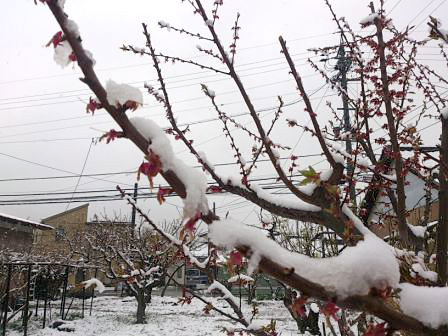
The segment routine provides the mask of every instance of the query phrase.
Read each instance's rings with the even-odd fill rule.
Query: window
[[[182,272],[183,274],[182,270],[183,272],[183,267],[180,267],[177,271],[176,275],[178,279],[182,278]]]
[[[64,240],[65,236],[65,229],[63,228],[56,228],[55,233],[55,240],[58,241]]]
[[[193,269],[187,269],[186,271],[186,275],[189,276],[199,276],[200,274],[199,270]]]

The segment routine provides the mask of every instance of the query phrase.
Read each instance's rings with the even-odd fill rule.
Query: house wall
[[[398,232],[397,222],[393,219],[389,218],[376,222],[372,222],[370,228],[375,234],[382,238],[390,235],[394,232]],[[409,224],[414,225],[420,225],[424,216],[425,206],[422,206],[417,208],[410,210],[409,214],[407,218]],[[438,220],[439,210],[439,202],[435,202],[430,205],[429,219],[428,223],[433,222]],[[390,213],[393,215],[393,212]]]
[[[25,250],[29,250],[32,246],[33,242],[33,229],[32,227],[19,224],[12,224],[5,221],[0,220],[0,250],[5,249],[15,252],[20,252]]]
[[[43,223],[54,227],[54,230],[48,231],[43,231],[38,233],[35,238],[35,243],[42,249],[46,251],[53,252],[57,251],[60,252],[68,252],[69,246],[66,239],[70,240],[74,239],[76,235],[80,234],[85,230],[88,213],[88,204],[81,206],[42,220]]]
[[[393,232],[397,232],[397,225],[396,221],[388,216],[396,216],[390,203],[389,197],[381,190],[373,207],[370,215],[368,221],[370,229],[381,238],[391,235]],[[409,213],[407,220],[412,225],[417,225],[421,223],[421,219],[424,215],[425,205],[425,194],[426,194],[424,181],[413,173],[409,172],[406,176],[405,182],[406,208]],[[431,203],[429,221],[429,223],[438,219],[438,193],[436,189],[431,189]]]
[[[408,220],[410,224],[415,225],[421,224],[421,220],[424,216],[425,206],[422,206],[411,211],[410,215],[408,216]],[[439,202],[433,202],[430,207],[429,218],[429,222],[437,221],[438,220],[439,212]]]

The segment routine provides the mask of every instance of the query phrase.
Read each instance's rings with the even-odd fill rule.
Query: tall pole
[[[352,125],[351,127],[348,98],[348,83],[347,74],[350,68],[351,64],[351,59],[346,57],[346,54],[342,38],[341,39],[341,43],[338,52],[336,69],[339,70],[339,75],[336,80],[340,82],[342,91],[343,115],[343,129],[346,134],[351,132]],[[347,175],[349,186],[349,190],[350,198],[354,206],[356,206],[356,196],[355,185],[353,182],[353,178],[354,168],[353,164],[348,164],[347,169]],[[345,145],[346,143],[346,151],[348,154],[352,154],[352,145],[350,136],[346,136]]]
[[[133,196],[134,202],[137,202],[138,189],[138,185],[137,181],[134,185],[134,191]],[[136,215],[136,211],[135,207],[132,207],[132,213],[131,222],[133,226],[134,228],[135,226]]]

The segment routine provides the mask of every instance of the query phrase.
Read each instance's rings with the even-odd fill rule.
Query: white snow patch
[[[127,84],[119,84],[109,79],[106,83],[107,98],[109,103],[110,104],[117,107],[120,105],[122,106],[126,104],[127,101],[135,102],[140,105],[143,105],[143,97],[141,91],[137,88],[131,86]]]
[[[47,230],[55,229],[54,228],[54,227],[34,221],[29,220],[21,218],[11,215],[3,213],[0,213],[0,219],[1,217],[5,218],[20,222],[22,224],[28,224],[38,229]]]
[[[59,45],[54,48],[54,57],[53,57],[55,62],[62,67],[66,67],[68,65],[72,62],[69,58],[73,51],[68,41],[61,41]]]
[[[250,185],[251,189],[256,193],[258,197],[276,205],[279,206],[292,209],[306,211],[320,211],[321,208],[296,198],[279,198],[273,195],[262,189],[262,187],[256,184],[251,182]],[[228,184],[242,188],[247,189],[241,182],[239,178],[230,176],[228,177],[221,177],[223,181],[227,181]]]
[[[227,282],[232,283],[241,281],[244,282],[254,282],[255,280],[251,277],[244,274],[241,274],[230,277],[227,281]]]
[[[421,277],[432,282],[437,282],[438,277],[437,273],[433,271],[427,270],[419,263],[416,263],[412,265],[412,270]]]
[[[363,26],[366,26],[374,23],[374,21],[380,17],[379,13],[373,13],[360,20],[359,24]]]
[[[253,252],[251,256],[248,263],[247,271],[249,275],[251,275],[255,272],[258,267],[259,261],[260,263],[261,258],[260,254],[256,252]]]
[[[445,119],[448,119],[448,106],[446,107],[444,107],[440,112],[441,116]]]
[[[264,321],[254,320],[247,326],[247,328],[245,329],[253,331],[258,331],[262,329],[265,325],[266,324],[262,322]]]
[[[358,157],[357,160],[357,164],[368,168],[369,166],[370,168],[371,164],[370,160],[366,157]]]
[[[84,49],[84,51],[86,55],[92,62],[92,66],[95,66],[96,62],[96,61],[93,56],[93,53],[90,51],[86,49]],[[99,102],[98,99],[97,101]]]
[[[239,305],[239,302],[233,294],[223,285],[219,282],[215,280],[214,280],[212,284],[208,287],[207,292],[211,292],[214,290],[218,290],[224,296],[221,296],[225,299],[228,299],[232,301],[235,305]]]
[[[160,26],[160,27],[165,28],[169,31],[170,31],[171,27],[171,25],[169,23],[162,20],[158,22]]]
[[[433,328],[437,328],[445,324],[448,324],[448,288],[444,287],[430,287],[416,286],[408,283],[399,284],[401,289],[400,298],[400,307],[403,312],[404,313],[417,319],[426,325]]]
[[[380,173],[381,176],[386,179],[391,181],[396,182],[397,178],[396,179],[396,174],[386,174]]]
[[[215,98],[216,96],[216,95],[215,91],[211,89],[207,86],[206,85],[202,85],[202,87],[205,93],[212,98]]]
[[[427,228],[426,226],[422,226],[412,225],[408,224],[409,229],[411,230],[416,237],[424,238]]]
[[[363,241],[359,242],[355,247],[348,247],[337,257],[318,259],[291,252],[283,248],[256,229],[244,225],[230,219],[215,222],[209,226],[209,237],[214,244],[228,248],[235,248],[239,246],[248,246],[251,251],[269,259],[287,268],[292,268],[296,274],[336,292],[339,297],[343,298],[354,295],[367,295],[371,288],[383,289],[389,286],[395,289],[398,285],[400,276],[398,262],[388,245],[372,234],[366,234]]]
[[[199,151],[197,152],[200,159],[208,166],[213,170],[216,168],[213,165],[208,159],[205,152],[201,151]]]
[[[206,20],[205,24],[210,27],[214,26],[213,25],[213,20],[209,19],[207,20]]]
[[[152,275],[152,274],[159,273],[160,271],[160,266],[154,266],[156,267],[151,267],[149,270],[144,273],[146,277],[147,276]]]
[[[105,289],[105,287],[103,283],[99,280],[95,278],[92,278],[92,279],[85,281],[82,283],[86,289],[93,285],[95,285],[95,289],[100,293],[102,293]]]
[[[81,36],[80,35],[79,28],[75,21],[71,20],[72,19],[67,19],[67,23],[66,25],[67,29],[71,32],[77,37]]]
[[[311,182],[305,185],[301,186],[298,187],[299,191],[300,191],[305,194],[309,196],[311,196],[316,188],[317,186],[316,184]]]

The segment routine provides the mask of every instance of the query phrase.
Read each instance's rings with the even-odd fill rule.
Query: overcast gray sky
[[[125,139],[107,145],[103,143],[92,146],[86,161],[91,139],[101,134],[98,130],[107,130],[115,126],[103,111],[96,112],[94,117],[85,113],[85,105],[90,95],[84,84],[79,81],[79,69],[75,66],[62,69],[53,61],[53,49],[43,47],[59,28],[47,7],[43,5],[35,6],[33,0],[18,0],[5,3],[1,14],[2,47],[0,55],[0,112],[2,116],[0,126],[0,195],[8,195],[25,193],[74,192],[78,178],[16,181],[3,181],[16,178],[50,177],[80,173],[85,162],[84,174],[118,172],[135,170],[142,161],[141,153]],[[340,101],[304,61],[310,56],[308,48],[338,43],[339,37],[323,0],[248,0],[244,1],[226,0],[217,25],[225,45],[230,44],[231,27],[237,11],[241,13],[241,30],[236,61],[240,74],[257,108],[261,110],[276,106],[276,95],[282,94],[286,103],[298,98],[285,64],[279,52],[278,35],[284,36],[302,74],[309,92],[314,92],[313,101],[321,116],[325,116],[325,100]],[[124,43],[144,46],[141,30],[141,22],[148,23],[157,49],[168,54],[194,58],[207,64],[208,59],[198,53],[196,40],[157,28],[157,21],[164,20],[177,27],[184,27],[194,32],[207,33],[206,28],[198,16],[193,16],[191,6],[176,0],[157,1],[143,0],[114,1],[110,0],[66,0],[66,11],[79,25],[85,47],[93,53],[101,80],[111,79],[141,87],[144,81],[153,81],[155,76],[148,58],[124,53],[118,48]],[[234,114],[246,111],[231,81],[208,71],[202,71],[191,66],[167,65],[164,70],[176,114],[180,123],[204,120],[216,116],[200,89],[200,83],[206,83],[216,91],[219,103],[223,104],[226,112]],[[416,25],[414,34],[417,39],[425,36],[427,15],[447,12],[447,0],[386,0],[386,9],[393,9],[392,16],[397,26]],[[191,136],[213,163],[232,162],[232,157],[218,122],[196,124]],[[0,212],[37,220],[65,210],[68,204],[56,204],[0,206]],[[77,191],[114,189],[118,182],[124,187],[132,187],[137,174],[101,176],[101,180],[84,177],[78,182]],[[360,29],[358,22],[369,13],[367,0],[332,0],[332,4],[339,16],[345,16],[356,31]],[[297,143],[296,154],[319,154],[318,146],[306,135],[298,141],[301,134],[297,129],[287,129],[283,124],[273,136],[293,147]],[[230,211],[232,216],[254,222],[255,218],[252,214],[254,207],[230,195],[212,198],[220,214]],[[172,198],[161,208],[154,199],[142,201],[145,209],[151,209],[152,217],[157,220],[177,217],[179,201]],[[135,115],[151,117],[162,126],[168,125],[163,116],[163,110],[150,96],[144,95],[145,105]],[[91,203],[89,216],[105,211],[109,214],[116,212],[129,213],[129,208],[120,201]],[[308,122],[299,105],[293,105],[284,112],[304,124]],[[317,167],[326,167],[319,156],[301,160],[301,167],[320,162]],[[183,159],[195,164],[183,147],[174,143],[176,150]],[[51,196],[36,195],[24,197],[0,196],[0,201],[29,198],[40,199]],[[426,48],[423,54],[428,59],[436,59],[437,49]],[[236,169],[228,166],[218,169],[223,173],[234,174]],[[272,176],[272,171],[261,169],[257,177]],[[425,135],[429,142],[435,139],[434,130]],[[247,143],[242,143],[246,154],[250,148]],[[250,120],[242,116],[239,121],[246,124]],[[208,7],[214,1],[203,0]],[[147,181],[142,180],[140,185],[147,187]],[[352,91],[355,95],[357,87],[353,85]],[[427,61],[437,65],[441,61]],[[73,202],[70,207],[82,204]]]

